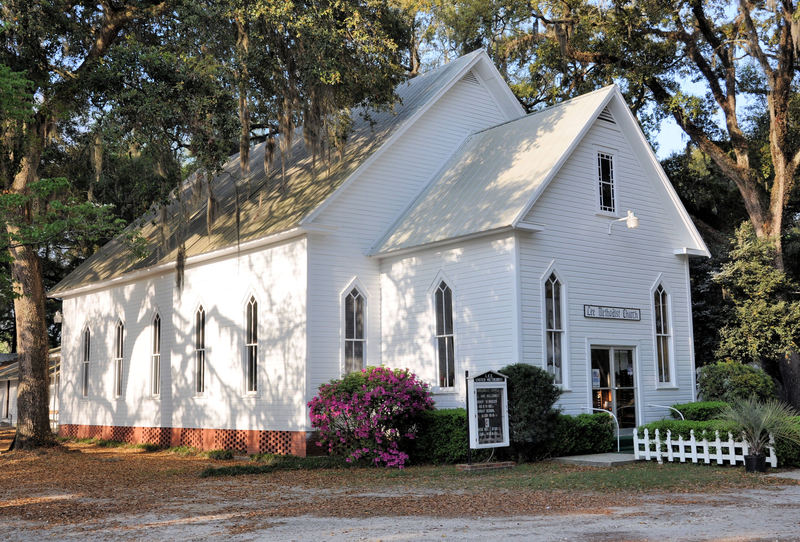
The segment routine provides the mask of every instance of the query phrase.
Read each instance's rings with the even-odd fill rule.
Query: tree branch
[[[758,61],[767,76],[768,83],[772,88],[774,74],[771,66],[766,56],[759,43],[759,37],[749,11],[753,9],[753,5],[747,0],[740,0],[740,11],[748,39],[748,42],[751,53]]]

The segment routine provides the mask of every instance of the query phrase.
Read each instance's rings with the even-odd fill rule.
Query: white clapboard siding
[[[715,439],[711,440],[705,439],[700,440],[695,437],[694,430],[690,430],[690,437],[687,441],[680,435],[676,440],[671,436],[671,431],[667,430],[664,437],[657,428],[652,438],[648,429],[644,429],[643,437],[639,437],[638,430],[634,434],[634,454],[636,459],[655,460],[660,464],[665,461],[672,462],[687,462],[724,465],[744,464],[744,456],[749,455],[749,445],[740,439],[734,439],[733,433],[727,433],[727,438],[721,437],[719,431],[715,431]],[[770,437],[770,445],[767,449],[767,463],[774,468],[778,466],[778,462],[774,447],[774,439]]]
[[[300,238],[229,258],[186,267],[183,292],[177,293],[173,272],[63,300],[62,363],[61,367],[60,424],[239,429],[303,430],[307,425],[302,392],[305,383],[306,239]],[[244,394],[244,343],[245,305],[252,294],[258,300],[259,332],[259,392],[255,397]],[[194,392],[194,315],[201,303],[206,313],[206,393],[199,398]],[[116,398],[113,393],[114,370],[112,360],[115,325],[119,318],[125,324],[123,396]],[[150,375],[152,344],[151,322],[157,311],[161,318],[161,395],[152,397]],[[81,398],[82,332],[87,325],[91,333],[89,400]]]
[[[319,214],[315,221],[323,225],[335,225],[334,230],[329,233],[311,236],[309,246],[309,289],[313,294],[309,300],[309,376],[307,393],[309,398],[316,394],[319,385],[340,376],[343,362],[342,355],[341,315],[343,311],[341,292],[356,278],[366,292],[366,312],[367,364],[393,363],[381,358],[381,290],[379,261],[365,255],[369,249],[386,231],[470,133],[505,120],[484,86],[471,82],[459,81],[404,133]]]
[[[567,294],[568,388],[558,402],[566,412],[574,414],[585,412],[591,407],[589,357],[589,343],[634,347],[636,352],[637,411],[639,424],[663,417],[663,411],[647,404],[673,404],[692,400],[692,360],[687,257],[674,255],[673,250],[687,244],[677,211],[667,203],[667,193],[653,171],[642,167],[617,124],[598,119],[523,221],[544,226],[541,232],[519,232],[522,305],[523,360],[542,367],[544,343],[542,295],[542,278],[546,270],[554,269],[563,281]],[[675,386],[658,388],[654,349],[653,313],[651,290],[659,278],[670,295]],[[611,236],[608,229],[611,218],[597,214],[597,150],[613,151],[618,214],[623,217],[630,208],[640,220],[639,229],[628,230],[623,223],[614,224]],[[584,318],[584,304],[639,308],[642,316],[639,322]]]
[[[472,375],[501,368],[514,361],[514,305],[513,236],[507,234],[462,242],[439,249],[420,250],[412,256],[387,258],[383,261],[381,285],[383,296],[383,360],[388,366],[410,368],[437,391],[437,363],[434,334],[433,290],[440,280],[445,280],[453,291],[455,359],[455,391],[435,394],[437,408],[464,406],[464,371],[469,370]]]
[[[11,422],[16,423],[17,417],[17,380],[0,380],[0,420],[4,422]]]

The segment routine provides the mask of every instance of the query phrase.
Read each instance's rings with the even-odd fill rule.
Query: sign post
[[[466,372],[467,388],[467,407],[468,427],[469,449],[479,449],[509,446],[508,400],[507,393],[507,377],[495,371],[489,371],[471,378]],[[470,453],[468,460],[472,459]]]

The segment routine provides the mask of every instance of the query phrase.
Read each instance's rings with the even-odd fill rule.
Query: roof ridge
[[[599,92],[608,90],[617,85],[613,84],[595,90],[563,101],[540,110],[529,113],[520,117],[503,122],[483,129],[472,133],[471,136],[490,131],[503,126],[520,121],[525,120],[567,105],[574,101],[588,97]]]

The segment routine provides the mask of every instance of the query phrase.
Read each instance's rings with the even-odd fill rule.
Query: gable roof
[[[281,182],[280,157],[277,151],[269,175],[265,174],[263,166],[265,143],[255,146],[250,151],[250,178],[243,180],[237,154],[232,156],[210,183],[218,207],[210,236],[206,233],[207,190],[191,177],[167,206],[162,244],[159,212],[153,210],[128,227],[125,233],[107,243],[49,291],[48,295],[57,297],[91,284],[120,278],[132,273],[176,262],[180,244],[185,243],[185,255],[187,259],[292,229],[340,188],[345,180],[421,111],[455,81],[456,77],[487,53],[478,50],[414,78],[395,89],[400,101],[389,111],[369,111],[366,119],[361,108],[352,113],[353,124],[341,159],[333,158],[327,163],[317,156],[316,163],[303,141],[301,129],[295,134],[293,144],[285,155],[286,183]],[[146,257],[135,260],[125,241],[126,233],[137,231],[146,241]],[[238,228],[236,213],[237,197],[239,202]]]
[[[605,106],[613,90],[613,86],[589,93],[527,116],[473,134],[382,240],[375,246],[373,253],[386,253],[511,226],[530,200],[533,193],[544,184],[594,118]]]
[[[610,85],[532,114],[473,134],[451,158],[447,164],[370,252],[374,255],[385,255],[414,248],[516,227],[527,213],[596,120],[613,101],[623,104],[619,108],[628,129],[639,135],[634,138],[639,151],[651,160],[696,245],[686,253],[707,255],[707,249],[657,160],[616,85]]]

